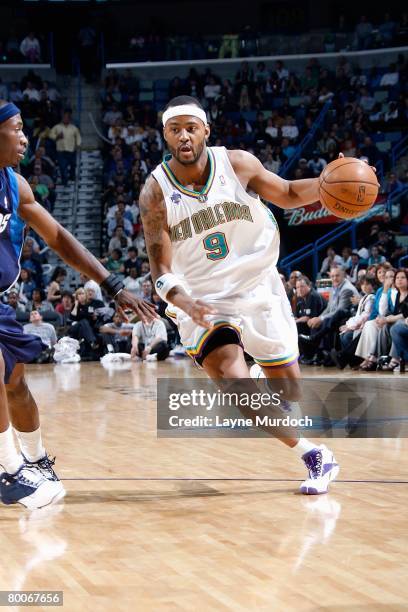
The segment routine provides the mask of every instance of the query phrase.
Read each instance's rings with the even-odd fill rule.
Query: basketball
[[[376,200],[379,187],[376,174],[368,164],[356,158],[340,158],[327,165],[320,177],[320,202],[334,215],[342,219],[352,219],[360,216],[369,210]]]

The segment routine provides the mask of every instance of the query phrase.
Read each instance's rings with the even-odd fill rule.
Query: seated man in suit
[[[321,314],[326,305],[326,299],[314,289],[310,280],[306,276],[302,276],[296,280],[296,299],[295,320],[299,334],[309,334],[308,321],[313,318]],[[299,349],[302,356],[300,361],[313,357],[313,350],[304,343]]]
[[[309,345],[315,352],[323,341],[323,348],[329,351],[334,346],[336,334],[338,333],[339,328],[351,314],[352,304],[351,299],[353,295],[359,295],[357,290],[347,278],[344,270],[338,267],[330,269],[330,277],[332,281],[332,294],[326,307],[321,314],[308,320],[307,324],[311,331],[310,335],[304,334],[299,335],[300,346]]]

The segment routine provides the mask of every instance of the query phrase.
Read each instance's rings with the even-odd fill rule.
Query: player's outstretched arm
[[[235,172],[240,180],[245,189],[248,187],[264,199],[284,209],[291,209],[314,203],[319,201],[319,178],[288,181],[265,169],[259,160],[253,155],[245,151],[239,150],[227,151]]]
[[[50,248],[57,252],[66,263],[100,284],[109,277],[109,273],[99,261],[86,249],[40,205],[36,202],[32,191],[26,180],[17,174],[19,189],[19,216],[42,237]],[[118,293],[113,297],[120,309],[127,307],[134,311],[143,321],[149,321],[157,316],[153,306],[137,298],[128,291],[118,286]]]
[[[147,180],[140,194],[139,203],[147,251],[149,259],[152,277],[154,283],[166,275],[171,275],[172,248],[167,221],[166,208],[162,191],[156,180],[151,175]],[[215,313],[214,309],[199,300],[193,300],[187,293],[181,285],[174,285],[164,297],[165,301],[170,302],[187,313],[197,324],[207,328],[211,326],[206,319],[206,315]]]

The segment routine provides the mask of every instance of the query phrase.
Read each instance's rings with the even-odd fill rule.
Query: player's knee
[[[280,379],[279,383],[281,387],[281,394],[284,400],[293,402],[298,401],[302,398],[301,385],[299,379]]]
[[[26,396],[28,393],[28,387],[25,378],[23,374],[11,377],[9,382],[6,387],[7,389],[7,393],[9,397],[18,397],[20,398]]]

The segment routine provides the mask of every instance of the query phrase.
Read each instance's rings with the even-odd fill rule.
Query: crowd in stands
[[[25,63],[36,64],[44,62],[44,40],[33,31],[28,32],[24,37],[19,39],[15,31],[8,32],[7,38],[0,39],[0,63]]]
[[[381,223],[373,224],[366,243],[368,247],[362,246],[354,250],[344,247],[340,256],[332,246],[327,249],[327,255],[323,261],[315,287],[308,277],[298,270],[292,271],[288,279],[282,276],[298,328],[300,360],[304,365],[336,366],[341,369],[348,367],[365,371],[382,370],[391,371],[397,368],[403,371],[408,357],[408,268],[399,266],[400,257],[403,250],[397,246],[395,239],[398,234],[390,226],[389,216],[385,215]]]
[[[129,38],[126,56],[127,61],[158,61],[250,57],[295,53],[313,53],[373,49],[407,45],[408,39],[408,13],[404,12],[393,17],[388,11],[376,24],[368,15],[361,15],[356,22],[348,23],[344,15],[340,15],[338,20],[330,29],[313,31],[306,35],[280,35],[266,31],[258,31],[247,24],[238,33],[229,32],[223,35],[173,35],[167,31],[165,37],[156,29],[152,29],[148,32],[137,32]],[[119,41],[110,51],[110,57],[117,60],[124,57],[123,41]]]
[[[326,101],[331,99],[331,106],[313,144],[302,151],[302,157],[286,172],[286,178],[297,179],[315,177],[341,152],[346,156],[358,157],[389,171],[389,155],[384,148],[377,146],[378,134],[387,143],[387,133],[394,138],[401,138],[403,126],[408,118],[408,63],[402,54],[397,63],[381,73],[375,68],[366,73],[345,58],[339,58],[336,69],[331,72],[316,59],[310,60],[301,73],[289,71],[281,60],[269,67],[260,61],[254,69],[244,60],[233,79],[221,79],[209,68],[202,74],[193,68],[186,79],[175,77],[170,81],[159,81],[154,101],[143,101],[142,85],[128,69],[122,75],[112,70],[106,78],[101,93],[105,133],[110,145],[105,146],[104,189],[105,227],[105,244],[107,263],[111,269],[120,270],[126,250],[131,244],[138,249],[138,256],[146,256],[138,205],[139,191],[147,176],[162,159],[164,151],[159,113],[170,98],[180,95],[191,95],[199,99],[207,112],[211,127],[210,145],[247,149],[254,153],[268,169],[276,173],[281,172],[303,138],[308,133]],[[408,171],[398,175],[385,172],[382,187],[384,193],[396,195],[408,186]],[[402,199],[401,219],[406,216],[406,200]],[[376,102],[377,91],[382,95],[378,97],[387,102]]]
[[[245,60],[232,79],[221,79],[208,68],[203,74],[192,68],[186,80],[175,77],[157,97],[145,102],[141,95],[141,84],[129,70],[120,75],[113,71],[106,78],[101,93],[105,134],[109,142],[104,149],[103,198],[105,221],[103,262],[107,269],[122,276],[127,289],[157,305],[159,313],[164,317],[165,305],[153,291],[138,205],[140,190],[148,174],[162,159],[165,149],[161,133],[160,112],[168,98],[184,94],[197,96],[207,111],[212,130],[210,144],[244,148],[254,153],[269,170],[279,172],[310,128],[327,100],[331,100],[331,108],[312,145],[289,171],[288,178],[305,178],[319,175],[323,168],[340,153],[365,158],[372,166],[381,160],[387,170],[389,156],[377,147],[373,137],[376,131],[395,133],[402,128],[408,114],[407,61],[402,55],[386,72],[375,69],[365,71],[341,57],[334,71],[330,71],[316,59],[310,60],[302,72],[290,72],[282,61],[269,66],[260,61],[253,69]],[[385,283],[381,270],[394,273],[406,248],[395,243],[395,232],[400,231],[400,224],[385,216],[382,225],[374,224],[366,238],[356,251],[345,248],[341,255],[330,250],[322,264],[320,278],[330,277],[332,290],[328,305],[306,276],[298,272],[288,280],[288,291],[299,326],[302,361],[306,363],[340,364],[362,362],[361,367],[374,369],[388,340],[392,367],[403,357],[405,315],[402,271],[398,271],[390,286]],[[113,305],[105,302],[99,288],[86,279],[74,291],[65,285],[65,270],[57,268],[49,278],[44,278],[42,266],[46,262],[39,237],[31,234],[24,244],[20,280],[4,299],[16,308],[19,319],[37,328],[50,323],[57,329],[57,336],[69,335],[80,340],[82,358],[95,359],[107,352],[127,349],[144,359],[151,353],[161,360],[178,340],[171,322],[163,320],[164,329],[151,332],[141,325],[130,328],[114,317]],[[65,183],[75,177],[75,150],[80,146],[80,135],[63,105],[59,92],[31,71],[21,83],[3,84],[2,96],[21,105],[31,147],[21,167],[41,204],[52,210],[57,182]],[[382,184],[387,193],[404,192],[408,177],[406,172],[402,174],[389,173]],[[44,327],[41,331],[51,348],[56,338]],[[385,317],[384,331],[374,336]],[[361,334],[361,346],[355,343]],[[402,218],[406,212],[402,201]],[[375,292],[376,299],[367,298]],[[371,330],[362,335],[366,326]]]

